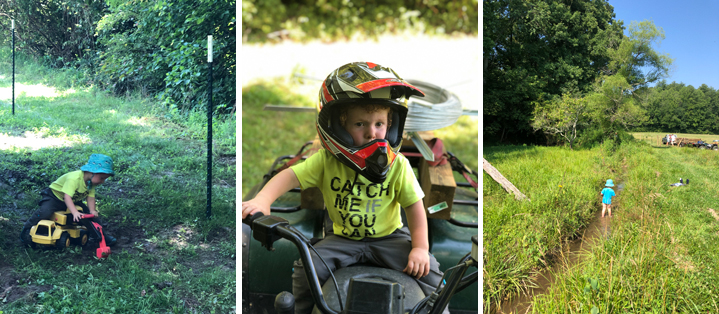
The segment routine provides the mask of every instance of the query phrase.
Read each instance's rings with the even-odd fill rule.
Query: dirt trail
[[[601,208],[595,212],[594,217],[586,229],[582,232],[582,236],[570,242],[568,246],[564,248],[558,261],[552,267],[542,270],[535,279],[537,287],[529,289],[528,293],[513,298],[511,302],[506,301],[502,303],[500,310],[495,312],[504,314],[515,313],[520,314],[531,313],[532,300],[536,296],[546,293],[555,281],[555,277],[562,274],[567,269],[573,267],[579,263],[585,253],[590,252],[593,248],[602,239],[599,237],[607,237],[611,232],[611,217],[601,217]],[[624,184],[617,184],[617,197],[624,188]],[[619,204],[619,202],[613,202],[613,208]],[[612,214],[617,215],[613,210]]]

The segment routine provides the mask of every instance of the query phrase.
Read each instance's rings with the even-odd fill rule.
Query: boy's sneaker
[[[117,240],[115,237],[109,235],[105,235],[105,242],[107,246],[114,246],[116,244]]]
[[[31,245],[32,243],[32,238],[30,234],[31,229],[29,228],[25,228],[27,229],[23,229],[20,234],[20,239],[23,244],[27,245]]]

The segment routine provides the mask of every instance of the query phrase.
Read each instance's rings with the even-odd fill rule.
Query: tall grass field
[[[15,115],[12,114],[9,49],[2,48],[0,56],[0,313],[229,313],[235,311],[236,298],[235,199],[235,116],[217,117],[214,121],[212,196],[212,217],[206,219],[206,114],[202,112],[179,112],[166,109],[153,99],[135,95],[117,98],[91,86],[77,85],[79,72],[44,68],[31,59],[19,57],[17,61]],[[119,239],[109,258],[96,259],[94,248],[34,249],[22,245],[18,236],[23,224],[38,207],[39,191],[67,172],[78,170],[94,152],[113,157],[116,175],[97,188],[97,206],[105,230]]]
[[[531,298],[530,313],[719,313],[719,270],[719,249],[716,245],[719,235],[719,155],[716,151],[663,146],[643,140],[655,138],[658,134],[635,133],[636,142],[623,142],[620,147],[609,141],[593,149],[575,151],[559,147],[484,147],[484,157],[532,201],[517,201],[486,174],[483,182],[484,218],[484,313],[498,312],[501,303],[518,297],[538,282],[538,273],[552,266],[554,280],[543,293]],[[607,218],[608,231],[595,239],[591,248],[582,252],[579,259],[569,263],[564,250],[567,242],[581,237],[597,211],[601,211],[600,192],[607,179],[613,179],[615,192],[621,189],[613,201],[613,218]],[[716,135],[684,135],[711,141]],[[687,186],[670,186],[681,179],[690,181]]]

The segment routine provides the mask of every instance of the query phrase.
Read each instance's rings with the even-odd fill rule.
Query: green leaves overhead
[[[358,35],[372,37],[385,33],[399,32],[407,30],[420,32],[426,34],[478,34],[478,0],[439,1],[433,0],[416,1],[412,0],[369,0],[349,1],[345,0],[295,1],[263,0],[244,1],[242,3],[242,26],[243,40],[250,42],[262,42],[279,38],[288,38],[301,41],[316,39],[328,40],[345,39]]]
[[[585,127],[609,134],[644,125],[648,120],[646,102],[650,94],[648,86],[667,76],[672,60],[669,55],[658,52],[654,48],[664,37],[664,31],[650,21],[632,22],[625,37],[623,22],[615,19],[613,8],[606,0],[592,1],[586,0],[570,1],[547,0],[541,1],[495,0],[483,2],[484,83],[484,138],[488,143],[507,142],[539,142],[542,134],[532,132],[541,129],[544,134],[566,140],[571,146],[576,138],[566,135],[576,133]],[[588,106],[581,106],[582,118],[576,116],[577,105],[565,97],[559,102],[560,95],[571,95],[575,99],[582,99]],[[574,116],[571,129],[567,127],[567,118],[561,115]]]
[[[100,55],[101,67],[98,73],[99,81],[119,95],[135,89],[156,96],[169,106],[184,110],[206,105],[208,90],[207,35],[213,35],[213,102],[219,110],[232,110],[236,101],[236,24],[235,11],[236,1],[193,0],[189,1],[151,1],[132,0],[123,2],[118,1],[110,3],[109,13],[98,23],[99,40],[107,47]]]
[[[662,54],[653,49],[653,44],[659,44],[665,37],[663,29],[654,25],[652,21],[645,21],[639,22],[633,21],[628,28],[629,36],[621,41],[620,45],[615,49],[610,50],[609,54],[612,60],[608,66],[609,74],[618,74],[626,78],[628,83],[632,85],[632,90],[657,81],[662,78],[667,76],[669,67],[674,60],[667,54]]]
[[[484,78],[484,102],[485,140],[491,142],[510,140],[520,142],[537,140],[536,135],[531,134],[530,122],[535,104],[543,94],[555,95],[588,91],[598,74],[609,62],[608,50],[610,43],[618,43],[622,36],[621,23],[613,20],[612,7],[605,1],[537,1],[497,0],[483,2],[483,35],[485,67]]]

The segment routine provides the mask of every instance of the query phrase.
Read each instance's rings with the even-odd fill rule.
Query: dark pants
[[[49,219],[52,218],[54,212],[68,210],[65,202],[57,198],[49,187],[48,187],[39,192],[42,198],[39,202],[39,207],[26,222],[23,227],[23,231],[29,230],[41,220]],[[76,202],[74,204],[83,208],[83,213],[89,213],[89,208],[83,202]]]
[[[318,242],[314,247],[328,264],[332,271],[358,263],[368,263],[382,267],[396,270],[401,272],[406,266],[408,261],[408,256],[411,250],[411,239],[408,229],[404,227],[385,237],[363,241],[358,241],[344,238],[333,234]],[[293,265],[294,269],[292,277],[293,281],[293,294],[296,301],[295,306],[295,313],[311,313],[314,304],[301,260],[296,260]],[[430,273],[416,281],[426,296],[431,294],[439,284],[443,274],[439,269],[439,264],[434,257],[430,254]],[[314,252],[310,251],[319,281],[322,285],[330,276],[328,270],[317,257]],[[443,313],[448,314],[449,310],[445,308]]]

